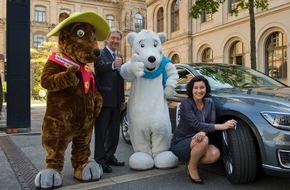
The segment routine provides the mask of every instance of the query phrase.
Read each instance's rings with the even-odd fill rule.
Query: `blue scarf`
[[[159,67],[156,71],[152,72],[143,71],[145,72],[143,73],[145,73],[143,77],[149,79],[150,79],[154,78],[158,76],[162,73],[163,77],[163,81],[162,81],[164,88],[166,83],[167,78],[167,74],[166,72],[165,65],[169,62],[173,62],[167,57],[166,57],[163,55],[162,61]]]

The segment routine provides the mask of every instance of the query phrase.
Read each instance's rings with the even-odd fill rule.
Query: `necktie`
[[[116,57],[114,52],[113,54],[112,52],[113,57],[114,61]]]

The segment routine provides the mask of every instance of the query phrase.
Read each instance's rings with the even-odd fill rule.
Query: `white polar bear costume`
[[[130,137],[134,151],[129,160],[129,165],[131,169],[138,170],[148,170],[154,167],[164,169],[176,167],[178,164],[178,158],[169,150],[172,136],[172,128],[170,120],[168,107],[166,98],[174,95],[178,77],[177,70],[170,60],[162,54],[162,43],[166,40],[165,33],[156,33],[151,30],[143,30],[138,33],[132,32],[127,35],[127,41],[132,47],[134,55],[131,60],[123,65],[120,70],[121,76],[127,81],[131,82],[131,88],[128,101],[127,108],[128,119],[129,123]]]

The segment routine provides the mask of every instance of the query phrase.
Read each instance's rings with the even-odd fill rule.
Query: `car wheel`
[[[223,161],[227,178],[231,183],[236,184],[243,184],[252,182],[256,179],[257,175],[257,154],[255,145],[252,133],[249,127],[246,123],[241,120],[237,120],[238,124],[236,129],[232,129],[222,132]]]
[[[131,144],[130,138],[129,123],[127,117],[127,112],[126,110],[122,113],[121,120],[121,130],[122,136],[125,142],[125,143],[130,144]]]

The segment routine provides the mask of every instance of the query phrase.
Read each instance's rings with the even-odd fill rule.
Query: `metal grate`
[[[35,167],[31,162],[20,149],[20,148],[16,146],[14,142],[11,140],[9,136],[0,136],[0,144],[18,180],[20,184],[24,190],[29,190],[36,189],[34,182],[35,176],[37,175],[38,171]]]

